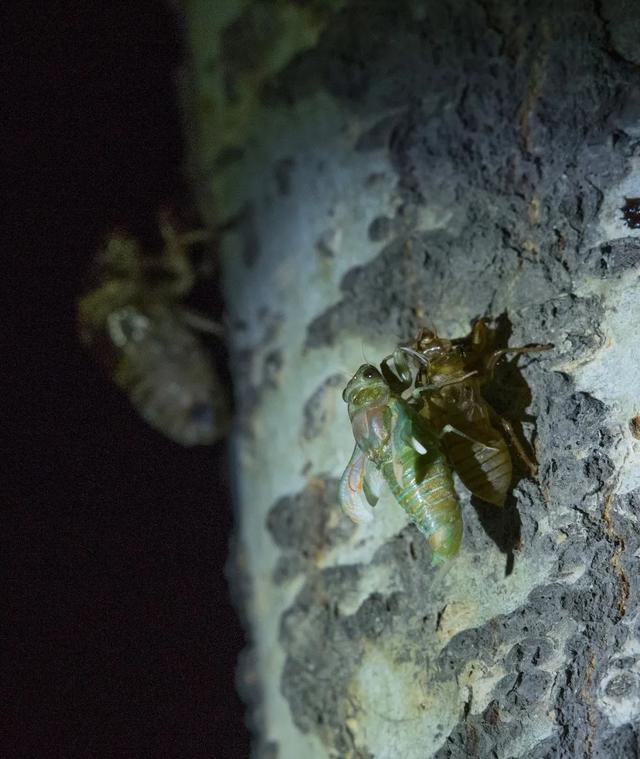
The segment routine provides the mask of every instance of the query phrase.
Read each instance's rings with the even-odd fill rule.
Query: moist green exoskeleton
[[[427,421],[419,416],[411,405],[392,389],[387,379],[371,364],[363,364],[343,391],[343,398],[347,403],[355,441],[354,451],[340,482],[339,498],[344,511],[356,522],[370,521],[384,482],[388,485],[396,500],[432,546],[434,564],[449,558],[458,552],[463,529],[460,505],[454,488],[451,470],[442,450],[437,434]]]

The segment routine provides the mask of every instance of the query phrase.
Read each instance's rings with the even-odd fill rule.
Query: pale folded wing
[[[356,523],[369,523],[373,518],[374,512],[371,504],[377,501],[383,480],[379,473],[356,444],[352,455],[340,481],[339,490],[339,497],[340,505],[348,516]]]

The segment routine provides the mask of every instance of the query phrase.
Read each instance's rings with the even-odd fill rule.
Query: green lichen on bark
[[[345,0],[316,0],[300,3],[290,0],[221,0],[216,3],[193,0],[187,5],[188,31],[196,96],[191,102],[193,124],[197,126],[197,133],[190,135],[197,143],[198,162],[203,166],[217,222],[238,210],[233,204],[234,182],[247,142],[260,137],[262,125],[264,91],[291,62],[295,57],[315,45],[334,12],[344,5]]]

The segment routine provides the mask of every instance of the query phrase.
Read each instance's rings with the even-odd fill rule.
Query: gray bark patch
[[[283,552],[274,571],[273,579],[276,584],[281,584],[300,574],[310,570],[325,552],[337,544],[348,539],[354,528],[353,524],[343,517],[337,502],[338,481],[334,478],[323,476],[313,478],[304,490],[294,495],[281,498],[270,510],[267,519],[266,526],[275,542]]]
[[[334,421],[330,412],[331,405],[329,396],[338,388],[342,388],[345,384],[345,379],[342,374],[334,374],[323,381],[306,402],[303,409],[303,419],[301,433],[303,439],[310,441],[325,432],[328,424]]]

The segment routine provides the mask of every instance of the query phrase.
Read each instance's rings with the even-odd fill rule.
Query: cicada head
[[[415,344],[416,349],[422,352],[426,352],[431,348],[442,342],[438,337],[436,332],[428,328],[422,328],[416,337]]]
[[[407,351],[417,359],[420,365],[419,378],[418,384],[422,385],[446,381],[464,371],[464,354],[452,341],[440,337],[432,330],[424,328],[417,337],[412,350]]]
[[[343,399],[348,405],[351,420],[357,412],[368,407],[383,405],[389,402],[390,388],[381,374],[372,364],[362,364],[345,388],[342,395]]]

